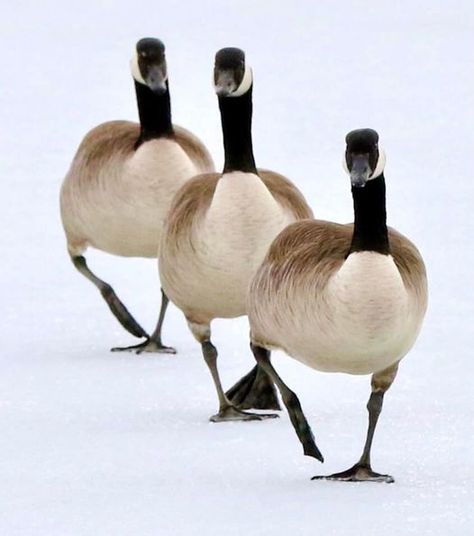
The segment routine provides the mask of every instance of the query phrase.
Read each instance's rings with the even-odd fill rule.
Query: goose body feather
[[[184,313],[189,320],[197,324],[207,324],[214,318],[231,318],[246,314],[245,298],[249,283],[273,239],[285,226],[301,217],[311,217],[312,213],[302,196],[292,183],[277,173],[263,170],[256,174],[236,171],[222,175],[212,174],[195,178],[183,187],[174,200],[164,234],[160,259],[160,276],[164,290],[170,298]]]
[[[212,160],[203,144],[191,133],[180,127],[174,127],[174,135],[149,140],[134,148],[140,132],[139,124],[126,121],[112,121],[98,126],[88,133],[79,147],[62,187],[60,198],[62,220],[66,233],[70,254],[79,255],[88,245],[115,255],[145,257],[157,257],[163,223],[174,194],[188,179],[198,173],[214,170]]]
[[[381,371],[399,361],[412,347],[420,329],[427,304],[427,287],[424,263],[417,249],[406,237],[389,227],[391,256],[369,251],[354,252],[346,258],[351,242],[353,226],[320,221],[304,221],[292,224],[276,238],[251,284],[248,300],[248,311],[254,344],[270,348],[280,348],[296,359],[319,371],[365,374]]]

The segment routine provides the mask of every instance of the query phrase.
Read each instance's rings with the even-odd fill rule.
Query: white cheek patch
[[[345,172],[349,175],[350,175],[350,172],[348,168],[346,159],[346,155],[344,154],[342,162],[342,165]]]
[[[374,179],[378,177],[383,173],[385,166],[386,160],[386,156],[384,150],[379,148],[379,156],[376,167],[374,171],[370,177],[367,179],[370,180]]]
[[[132,75],[135,80],[140,83],[144,85],[147,85],[140,71],[140,69],[138,63],[138,56],[136,51],[135,51],[130,62],[130,66]]]
[[[231,97],[237,97],[241,96],[247,92],[250,88],[252,84],[253,80],[252,69],[246,65],[244,75],[241,83],[235,91],[230,94]]]

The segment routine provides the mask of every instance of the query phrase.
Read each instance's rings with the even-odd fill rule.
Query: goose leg
[[[143,342],[135,345],[124,347],[118,347],[112,348],[112,351],[135,351],[138,355],[145,352],[152,353],[164,353],[175,354],[176,352],[175,348],[164,346],[162,343],[161,337],[162,327],[169,301],[168,297],[161,288],[162,301],[161,299],[161,306],[158,321],[154,332]]]
[[[250,345],[257,363],[261,366],[277,387],[287,410],[296,433],[303,447],[304,454],[316,458],[323,463],[324,459],[315,442],[313,433],[302,411],[300,403],[296,394],[287,387],[274,368],[270,360],[270,352],[264,348],[253,344]]]
[[[277,396],[276,389],[274,384],[261,366],[257,364],[255,367],[226,392],[226,395],[231,402],[240,409],[261,409],[282,410]]]
[[[232,404],[226,396],[222,386],[217,366],[217,359],[218,355],[217,350],[210,340],[211,333],[209,324],[197,323],[187,318],[190,328],[195,338],[200,342],[204,359],[209,369],[217,392],[219,403],[219,412],[209,418],[211,422],[239,421],[260,420],[278,417],[276,414],[258,414],[241,411]]]
[[[210,417],[211,422],[239,421],[260,420],[277,417],[277,414],[258,414],[242,411],[232,405],[223,390],[217,367],[217,351],[211,341],[207,340],[202,343],[202,350],[205,361],[211,373],[215,385],[219,400],[219,413]]]
[[[398,368],[398,363],[393,366],[373,375],[372,380],[372,391],[367,406],[369,417],[367,436],[362,455],[358,462],[352,467],[345,471],[326,476],[316,476],[311,479],[320,479],[344,481],[357,482],[363,481],[393,483],[394,480],[392,476],[375,472],[371,469],[371,449],[375,430],[382,408],[384,395],[393,382],[396,376]]]
[[[72,261],[77,270],[89,280],[97,287],[113,314],[124,328],[131,334],[138,338],[143,337],[148,339],[148,335],[144,329],[139,325],[115,293],[111,286],[99,278],[91,271],[87,265],[85,257],[81,255],[71,256]]]

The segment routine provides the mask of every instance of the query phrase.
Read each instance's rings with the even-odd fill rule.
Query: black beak
[[[372,171],[369,164],[369,154],[357,154],[352,157],[352,166],[350,172],[351,183],[353,187],[360,188],[364,187],[366,184],[370,174]]]
[[[164,76],[163,69],[158,65],[153,65],[149,67],[147,75],[145,78],[145,81],[148,87],[157,95],[162,95],[167,91],[166,81]]]
[[[226,97],[230,95],[236,88],[233,72],[229,70],[217,72],[215,83],[215,90],[216,94],[220,97]]]

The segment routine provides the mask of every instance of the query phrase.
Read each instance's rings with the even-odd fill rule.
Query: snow
[[[474,145],[474,11],[471,0],[327,1],[288,2],[261,0],[154,2],[97,1],[45,2],[20,1],[3,5],[0,20],[2,49],[1,92],[1,296],[2,340],[0,384],[0,534],[8,536],[291,534],[437,535],[473,533],[474,470],[473,361],[474,286],[472,149]],[[67,257],[58,208],[58,188],[79,142],[88,129],[104,120],[137,117],[128,62],[136,39],[147,35],[160,37],[167,46],[174,120],[199,134],[222,165],[220,122],[212,86],[213,55],[221,46],[242,46],[254,71],[254,143],[257,163],[288,175],[300,186],[319,217],[348,222],[352,216],[348,180],[341,168],[344,135],[354,127],[375,127],[387,152],[388,222],[415,241],[426,259],[430,282],[430,306],[419,341],[402,365],[397,379],[387,395],[373,449],[373,469],[395,475],[394,485],[354,484],[309,481],[312,475],[347,469],[359,456],[365,434],[369,378],[319,374],[278,353],[274,365],[300,398],[326,460],[324,465],[303,456],[287,416],[260,423],[210,424],[208,420],[217,403],[210,377],[180,312],[171,306],[165,325],[164,342],[178,347],[178,356],[139,356],[110,354],[109,347],[133,342],[112,317],[95,288],[75,271]],[[159,288],[155,261],[121,259],[91,251],[88,257],[91,268],[110,283],[147,329],[152,329],[158,310]],[[223,381],[228,387],[254,364],[247,347],[247,321],[216,321],[213,327]]]

